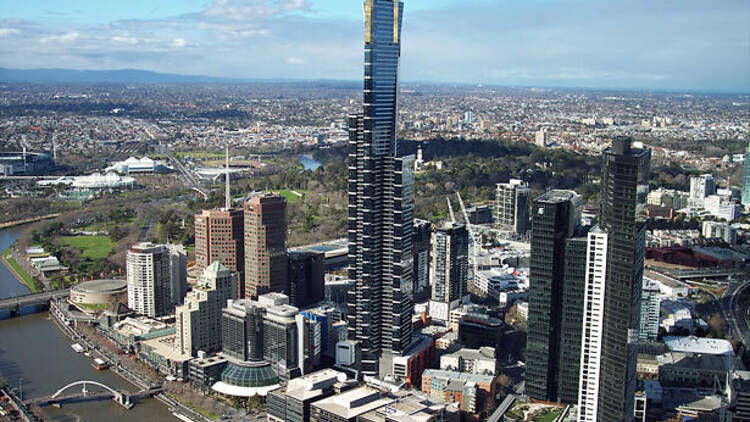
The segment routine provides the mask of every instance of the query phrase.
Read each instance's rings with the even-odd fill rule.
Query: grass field
[[[288,189],[286,189],[279,191],[278,194],[283,197],[286,198],[287,202],[292,203],[294,203],[301,199],[301,196],[298,195]]]
[[[64,244],[82,249],[82,257],[93,260],[106,258],[112,251],[116,243],[108,236],[66,236],[60,238]]]
[[[24,284],[28,287],[31,293],[39,293],[40,291],[36,284],[35,280],[19,265],[13,257],[11,247],[8,247],[2,254],[3,259],[8,265],[10,270],[16,277],[20,279],[19,281]]]
[[[195,159],[223,158],[225,154],[220,153],[215,153],[196,151],[179,151],[175,153],[176,157],[181,159],[188,157]]]

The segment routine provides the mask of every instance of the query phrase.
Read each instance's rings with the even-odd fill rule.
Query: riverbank
[[[10,246],[0,254],[0,261],[11,273],[18,281],[27,287],[32,294],[41,292],[41,290],[38,286],[34,278],[29,274],[22,267],[15,259],[12,255],[12,246]]]
[[[60,320],[58,314],[51,308],[49,314],[54,326],[72,342],[78,343],[85,347],[92,357],[97,357],[110,364],[110,371],[128,383],[142,390],[146,390],[157,384],[166,387],[161,382],[157,382],[131,368],[127,368],[120,363],[118,356],[111,356],[95,334],[90,333],[86,335],[72,327],[68,326],[64,321]],[[164,404],[171,413],[179,412],[193,422],[214,422],[219,419],[220,415],[195,406],[184,405],[185,399],[178,397],[173,397],[165,387],[165,391],[155,394],[153,398]]]
[[[3,223],[0,223],[0,229],[3,229],[29,223],[50,219],[58,217],[61,214],[57,213],[53,213],[55,214],[50,214],[41,216],[28,218],[24,219],[11,221]]]

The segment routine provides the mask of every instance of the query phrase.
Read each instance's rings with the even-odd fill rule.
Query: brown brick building
[[[219,261],[228,268],[239,273],[239,277],[237,297],[245,297],[244,287],[245,261],[244,244],[243,209],[221,209],[205,210],[201,213],[195,215],[195,247],[196,267],[199,274],[214,261]]]
[[[287,288],[288,271],[286,243],[287,239],[286,206],[286,199],[280,196],[269,194],[262,194],[251,197],[244,205],[245,272],[245,286],[244,297],[254,299],[263,294],[270,292],[284,292]]]

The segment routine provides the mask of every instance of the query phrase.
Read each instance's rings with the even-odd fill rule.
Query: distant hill
[[[0,82],[31,82],[54,83],[220,83],[247,82],[247,80],[191,75],[184,75],[161,73],[151,71],[130,69],[114,70],[82,70],[60,69],[18,69],[0,68]]]

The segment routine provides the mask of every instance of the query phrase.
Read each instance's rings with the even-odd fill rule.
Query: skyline
[[[449,83],[547,87],[750,92],[750,33],[742,29],[750,17],[750,4],[734,0],[711,6],[697,1],[650,4],[643,1],[600,4],[583,0],[570,7],[568,2],[537,1],[514,4],[506,1],[434,2],[407,0],[408,13],[405,19],[413,30],[406,34],[401,72],[405,82]],[[357,49],[361,31],[361,1],[329,0],[195,0],[154,6],[142,0],[105,6],[84,0],[67,7],[47,0],[31,4],[7,2],[0,5],[0,52],[0,66],[10,68],[66,68],[83,70],[140,69],[171,73],[242,79],[322,79],[357,80],[361,72],[361,54]]]

